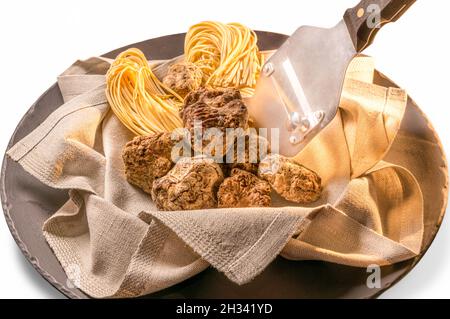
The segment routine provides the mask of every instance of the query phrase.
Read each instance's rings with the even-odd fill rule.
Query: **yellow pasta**
[[[154,133],[171,131],[182,126],[182,122],[179,116],[179,110],[182,104],[183,100],[180,96],[162,83],[153,73],[144,54],[139,49],[129,49],[120,54],[112,64],[106,76],[107,89],[106,94],[112,110],[122,123],[130,130],[137,135],[148,135]]]
[[[190,28],[185,39],[185,55],[187,61],[195,64],[202,70],[204,77],[204,86],[212,88],[224,88],[233,87],[241,90],[244,97],[248,97],[252,95],[263,64],[263,56],[260,52],[257,46],[257,36],[252,30],[238,23],[222,24],[224,23],[206,21],[195,25]]]

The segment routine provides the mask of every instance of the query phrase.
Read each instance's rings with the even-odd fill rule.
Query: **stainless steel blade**
[[[356,51],[345,22],[341,21],[338,25],[329,29],[305,26],[298,29],[274,54],[266,63],[257,85],[255,95],[248,102],[249,112],[257,127],[270,129],[279,129],[279,151],[281,155],[292,156],[298,154],[311,139],[333,120],[337,112],[346,71],[349,64],[355,55]]]

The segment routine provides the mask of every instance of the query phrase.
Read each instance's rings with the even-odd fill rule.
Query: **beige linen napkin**
[[[349,69],[339,112],[335,120],[296,157],[299,162],[318,172],[324,180],[323,199],[312,207],[296,207],[284,201],[272,208],[218,209],[198,211],[167,212],[157,211],[149,196],[126,182],[121,156],[122,146],[134,137],[110,111],[105,95],[105,74],[111,61],[95,58],[78,62],[57,79],[66,103],[52,114],[33,132],[8,151],[9,156],[40,181],[52,187],[69,190],[70,200],[47,221],[43,228],[44,235],[69,277],[79,288],[92,297],[132,297],[155,292],[180,282],[202,271],[211,265],[240,285],[251,281],[278,255],[295,260],[320,260],[364,268],[370,264],[387,265],[415,257],[421,250],[424,228],[422,193],[416,180],[407,167],[393,164],[383,158],[395,140],[406,107],[406,94],[403,90],[372,85],[374,68],[371,58],[358,57]],[[155,66],[155,73],[160,75],[166,66],[159,61]]]

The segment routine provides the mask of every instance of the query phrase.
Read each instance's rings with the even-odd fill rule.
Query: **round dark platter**
[[[375,298],[405,276],[417,264],[431,244],[442,222],[445,213],[448,191],[442,194],[440,210],[424,213],[435,215],[435,231],[424,244],[425,248],[420,256],[414,259],[390,266],[382,268],[382,288],[371,289],[366,286],[367,275],[366,269],[361,269],[321,262],[304,261],[296,262],[278,258],[259,276],[252,282],[243,286],[234,285],[222,274],[211,268],[192,278],[177,285],[143,298]],[[44,221],[60,207],[68,198],[67,192],[49,188],[24,171],[19,165],[5,156],[1,173],[1,198],[6,220],[14,238],[23,253],[33,266],[46,280],[68,298],[90,298],[78,289],[68,287],[67,278],[61,266],[44,239],[41,229]],[[8,148],[13,145],[36,128],[52,112],[63,104],[62,96],[56,83],[48,89],[25,114],[11,138]],[[137,47],[153,59],[170,59],[183,53],[184,34],[177,34],[149,40],[118,49],[106,54],[105,57],[114,58],[120,52],[129,47]],[[414,134],[441,145],[430,123],[413,101],[409,98],[406,117],[402,126],[413,127]],[[262,50],[276,49],[286,40],[287,36],[268,32],[258,32],[259,45]],[[395,86],[390,80],[378,72],[375,80],[381,84]],[[440,190],[448,188],[448,177],[446,173],[435,187]]]

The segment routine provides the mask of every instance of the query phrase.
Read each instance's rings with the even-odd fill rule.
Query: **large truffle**
[[[267,207],[271,205],[271,199],[270,195],[271,189],[269,183],[248,172],[237,169],[233,169],[230,177],[225,179],[221,185],[218,192],[218,207],[221,208],[244,207]]]
[[[179,63],[170,66],[167,74],[163,80],[163,83],[181,96],[184,97],[192,91],[197,90],[201,86],[202,82],[203,74],[200,68],[198,68],[195,64],[187,62]]]
[[[306,204],[316,201],[320,198],[322,189],[321,186],[321,179],[317,174],[294,161],[280,155],[273,154],[268,156],[260,162],[258,173],[259,177],[269,182],[273,189],[284,198],[290,201],[302,204]]]
[[[171,155],[172,147],[182,138],[171,133],[159,133],[149,136],[140,136],[127,143],[123,150],[122,156],[125,167],[125,171],[128,182],[140,188],[147,193],[151,193],[152,184],[154,180],[167,174],[174,164],[171,159]]]
[[[199,157],[195,158],[184,158],[178,161],[177,163],[169,173],[154,182],[152,190],[152,199],[156,204],[158,209],[167,211],[182,210],[190,210],[214,208],[217,207],[217,191],[219,186],[223,181],[224,177],[219,165],[212,160],[204,157]]]
[[[203,128],[216,128],[220,129],[233,128],[241,128],[246,129],[248,126],[248,111],[246,106],[243,101],[240,93],[238,89],[210,90],[205,88],[201,88],[196,91],[190,93],[186,98],[180,115],[183,121],[184,127],[192,129],[196,121],[200,121]]]
[[[266,138],[257,134],[256,130],[250,128],[249,132],[242,136],[236,138],[234,146],[228,150],[226,157],[226,162],[231,170],[235,168],[247,171],[256,175],[258,172],[258,168],[260,161],[270,153],[270,144]]]
[[[198,135],[200,135],[201,143],[192,143],[197,154],[202,154],[218,158],[223,157],[234,144],[234,139],[238,136],[243,135],[248,127],[248,112],[247,108],[243,102],[239,90],[234,89],[216,90],[210,90],[203,87],[198,90],[190,93],[186,98],[182,109],[180,115],[183,121],[184,127],[190,130],[193,137],[198,139]]]

